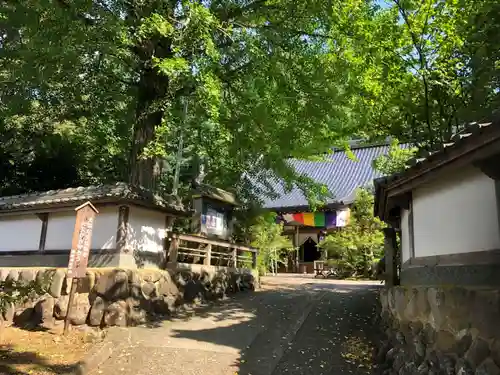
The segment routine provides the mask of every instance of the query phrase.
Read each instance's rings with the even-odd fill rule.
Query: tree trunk
[[[138,102],[136,112],[136,120],[132,142],[130,161],[130,165],[129,182],[133,185],[141,186],[148,189],[155,190],[160,176],[160,164],[161,160],[156,157],[151,157],[145,158],[142,154],[146,146],[155,139],[156,129],[161,123],[163,118],[163,111],[154,105],[165,97],[168,86],[168,78],[157,73],[152,68],[143,72],[139,85]]]
[[[169,99],[170,89],[170,81],[168,77],[157,70],[152,64],[153,56],[160,59],[172,57],[173,53],[171,48],[172,40],[158,35],[154,36],[135,45],[131,49],[140,62],[139,80],[137,90],[137,103],[129,166],[129,182],[133,185],[141,186],[148,189],[155,190],[161,173],[161,158],[155,157],[143,157],[144,148],[155,139],[157,127],[162,123],[164,112],[162,103]],[[154,7],[147,1],[141,4],[136,2],[130,2],[129,17],[128,21],[132,28],[138,28],[142,21],[137,17],[148,17]],[[173,17],[173,10],[177,4],[177,0],[171,0],[169,4],[165,4],[164,11],[168,17]]]

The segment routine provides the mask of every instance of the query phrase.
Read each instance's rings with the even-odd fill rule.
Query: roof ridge
[[[75,191],[89,190],[92,189],[107,186],[111,187],[112,186],[117,186],[121,185],[126,186],[131,186],[124,182],[117,182],[113,184],[97,184],[85,186],[81,186],[73,187],[58,189],[54,189],[43,191],[38,191],[20,194],[3,196],[0,196],[0,201],[8,199],[19,198],[34,196],[39,196],[43,194],[58,194],[63,192],[68,193]]]

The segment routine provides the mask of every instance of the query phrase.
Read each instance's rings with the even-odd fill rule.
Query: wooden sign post
[[[67,278],[72,280],[68,303],[67,312],[65,319],[63,334],[66,334],[69,327],[69,320],[75,293],[79,278],[83,278],[86,276],[86,272],[91,243],[92,231],[95,217],[98,212],[96,208],[89,202],[86,202],[75,209],[76,213],[76,220],[72,240],[72,244],[68,266],[68,274]]]

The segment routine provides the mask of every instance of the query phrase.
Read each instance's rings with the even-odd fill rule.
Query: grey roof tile
[[[372,168],[372,163],[374,159],[381,155],[387,154],[389,149],[389,145],[380,145],[378,146],[352,147],[351,149],[357,160],[352,160],[348,158],[345,151],[339,150],[328,156],[326,161],[317,162],[292,159],[290,162],[297,172],[300,174],[308,176],[319,183],[325,184],[331,193],[333,198],[327,200],[327,204],[344,202],[346,204],[353,203],[355,190],[359,187],[366,186],[372,184],[373,179],[382,176]],[[273,188],[279,197],[275,199],[264,199],[264,207],[273,209],[290,207],[307,206],[308,204],[307,199],[298,188],[294,188],[291,192],[285,192],[283,185],[280,181],[273,182]],[[407,148],[407,144],[400,147]]]
[[[152,205],[163,208],[170,209],[174,211],[183,212],[184,208],[177,198],[172,196],[161,197],[145,189],[131,186],[123,182],[119,182],[111,185],[98,185],[63,189],[9,196],[0,197],[0,211],[36,208],[46,205],[56,205],[68,203],[73,203],[75,204],[89,200],[95,202],[116,198],[118,200],[126,200],[143,201]]]

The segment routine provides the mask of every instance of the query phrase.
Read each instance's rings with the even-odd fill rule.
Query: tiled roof
[[[490,122],[486,123],[471,123],[463,130],[455,135],[447,142],[437,145],[432,151],[423,150],[419,150],[414,158],[410,159],[407,164],[408,168],[402,172],[389,176],[384,179],[384,183],[391,184],[397,181],[402,180],[420,170],[427,168],[431,164],[437,162],[442,159],[445,160],[450,152],[463,146],[469,142],[489,131],[495,131],[500,125],[500,123],[495,123]]]
[[[327,161],[315,162],[317,161],[290,160],[291,164],[299,174],[305,175],[313,179],[319,183],[325,184],[331,193],[333,198],[327,199],[327,204],[338,203],[348,204],[354,201],[356,189],[363,186],[371,185],[374,178],[380,177],[380,174],[372,168],[372,161],[379,156],[387,154],[389,149],[389,145],[384,145],[359,147],[350,147],[357,160],[350,159],[343,150],[336,151],[327,157]],[[266,199],[264,203],[264,207],[273,209],[291,207],[308,206],[307,199],[299,189],[295,188],[291,192],[286,193],[281,182],[277,181],[273,183],[273,188],[279,197],[275,199]],[[405,144],[401,147],[407,147]]]
[[[415,158],[408,161],[408,166],[404,171],[388,176],[374,179],[375,193],[375,215],[383,220],[388,210],[388,192],[392,191],[393,195],[401,195],[405,192],[413,189],[420,184],[426,183],[425,177],[432,173],[439,173],[444,170],[447,165],[452,165],[456,161],[462,164],[456,164],[458,169],[465,162],[472,163],[498,153],[498,142],[500,138],[500,122],[488,122],[486,123],[471,123],[445,143],[437,146],[430,151],[424,150],[418,151]]]
[[[132,201],[141,201],[150,205],[182,213],[184,209],[181,203],[174,196],[165,197],[161,197],[147,190],[140,188],[131,186],[125,183],[119,182],[112,185],[101,185],[71,188],[11,196],[0,197],[0,211],[19,210],[37,208],[44,206],[59,206],[78,204],[89,200],[93,203],[101,201],[123,200]]]

